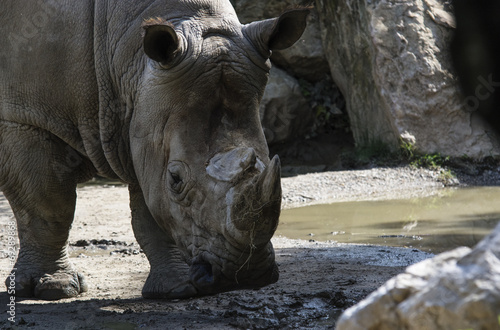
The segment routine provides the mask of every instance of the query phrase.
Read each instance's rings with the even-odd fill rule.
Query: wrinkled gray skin
[[[16,295],[53,299],[72,297],[87,290],[83,277],[72,267],[67,254],[67,240],[75,209],[76,184],[90,179],[96,174],[121,180],[129,185],[133,230],[152,267],[142,295],[151,298],[180,298],[242,288],[257,288],[277,281],[278,273],[270,240],[278,223],[281,195],[279,158],[269,160],[267,146],[259,120],[258,109],[270,67],[269,57],[271,50],[287,48],[299,38],[304,28],[307,10],[293,10],[276,19],[241,26],[229,1],[111,1],[12,1],[2,1],[0,48],[0,187],[9,201],[17,219],[21,250],[15,265]]]

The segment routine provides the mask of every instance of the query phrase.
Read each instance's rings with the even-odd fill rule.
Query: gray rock
[[[307,0],[272,0],[268,1],[262,0],[230,0],[234,7],[237,13],[239,18],[242,23],[248,23],[253,21],[266,19],[279,16],[285,9],[297,6],[306,5],[311,1]]]
[[[337,0],[316,0],[316,6],[319,12],[324,47],[334,80],[341,90],[346,100],[354,138],[359,146],[381,141],[393,147],[397,147],[401,136],[410,137],[415,140],[415,147],[422,152],[429,153],[439,152],[451,156],[467,155],[478,158],[499,153],[499,148],[492,139],[488,128],[471,110],[470,102],[466,103],[460,94],[457,80],[453,73],[448,47],[454,24],[453,16],[436,0],[393,1]],[[487,76],[477,82],[487,81]]]
[[[408,267],[405,272],[390,280],[360,303],[346,310],[337,323],[337,330],[376,329],[395,329],[399,330],[426,329],[498,329],[500,318],[500,224],[496,229],[473,249],[461,247]]]
[[[268,144],[289,141],[306,133],[312,123],[312,112],[307,101],[302,94],[301,89],[296,79],[277,67],[272,67],[268,83],[260,107],[260,116],[264,131]]]
[[[317,81],[323,79],[326,74],[330,74],[329,66],[325,56],[322,43],[320,27],[317,13],[314,9],[309,16],[308,21],[308,25],[301,38],[291,47],[287,49],[273,52],[272,61],[297,76],[310,81]]]
[[[272,57],[272,61],[296,76],[304,78],[310,81],[317,81],[323,78],[325,74],[329,74],[329,68],[328,63],[324,54],[317,11],[313,9],[308,19],[308,25],[300,40],[293,46],[287,49],[280,51],[275,51]],[[241,22],[244,23],[275,17],[288,8],[307,5],[310,1],[298,0],[273,0],[269,1],[243,0],[231,0]]]

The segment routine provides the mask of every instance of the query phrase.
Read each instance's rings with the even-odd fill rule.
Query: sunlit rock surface
[[[476,101],[489,96],[494,83],[488,83],[488,77],[478,77],[478,95],[471,95],[465,99],[461,95],[450,57],[449,45],[455,25],[454,17],[442,1],[428,0],[397,1],[333,0],[317,0],[316,5],[320,18],[325,51],[335,83],[339,86],[346,100],[354,138],[358,144],[365,145],[375,142],[381,142],[397,147],[401,135],[414,141],[416,148],[425,153],[438,152],[453,156],[468,155],[472,157],[482,157],[498,153],[498,148],[490,131],[475,113]]]
[[[473,249],[462,247],[441,254],[408,267],[405,272],[391,279],[364,300],[344,312],[337,324],[337,330],[376,329],[414,330],[427,329],[498,329],[500,320],[500,224],[495,230]]]

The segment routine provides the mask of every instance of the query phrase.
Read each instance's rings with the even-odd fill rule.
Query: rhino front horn
[[[280,160],[278,156],[275,156],[261,174],[240,194],[238,198],[232,206],[232,219],[234,227],[239,231],[250,232],[253,239],[253,244],[258,245],[260,242],[265,243],[269,241],[278,226],[281,204]]]

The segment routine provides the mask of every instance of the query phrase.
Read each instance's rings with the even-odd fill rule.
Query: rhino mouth
[[[217,263],[208,261],[207,255],[194,258],[190,267],[190,281],[196,288],[201,295],[209,294],[242,289],[257,289],[276,282],[279,277],[278,265],[273,261],[271,262],[261,263],[260,267],[252,266],[252,269],[247,269],[244,265],[238,269],[233,267],[222,267]]]

